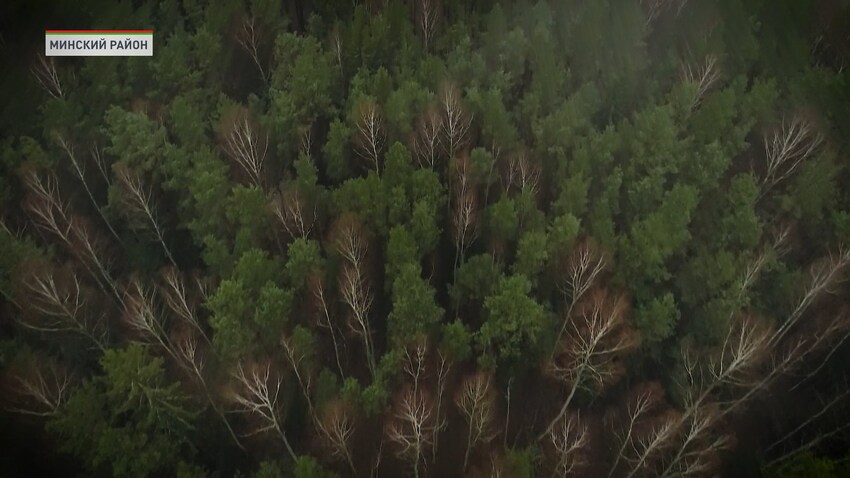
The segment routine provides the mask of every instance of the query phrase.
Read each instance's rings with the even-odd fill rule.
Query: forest
[[[850,0],[359,0],[100,0],[76,2],[10,0],[0,4],[0,92],[0,457],[0,476],[319,478],[364,477],[840,478],[850,476],[850,69]],[[43,34],[46,28],[154,29],[153,57],[45,57]]]

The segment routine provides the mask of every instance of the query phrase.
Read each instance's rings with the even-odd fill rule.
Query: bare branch
[[[254,435],[273,430],[279,435],[292,459],[296,461],[296,456],[289,442],[284,433],[280,416],[280,390],[283,381],[280,376],[272,373],[270,365],[253,364],[246,366],[240,362],[232,375],[237,382],[237,388],[231,393],[231,398],[237,407],[236,411],[256,417],[260,422],[248,435]]]
[[[38,53],[36,63],[31,69],[32,74],[41,87],[52,97],[57,99],[64,98],[64,92],[56,67],[54,57],[47,58],[42,54]]]
[[[681,75],[682,81],[693,85],[695,89],[691,104],[690,109],[693,110],[699,107],[705,95],[720,79],[720,72],[715,55],[708,55],[702,63],[696,65],[690,64],[686,64],[682,66]]]
[[[366,99],[357,105],[357,117],[356,126],[357,132],[355,144],[358,154],[364,159],[369,162],[376,172],[380,175],[380,154],[383,148],[385,138],[385,134],[382,116],[378,107],[374,100],[370,99]]]
[[[137,174],[127,167],[115,167],[116,175],[128,195],[128,205],[131,211],[143,215],[151,225],[158,241],[170,262],[176,266],[176,263],[170,251],[165,242],[162,229],[152,202],[150,189],[143,186],[141,177]]]
[[[476,445],[488,442],[496,436],[493,427],[495,420],[495,393],[492,387],[492,380],[491,376],[482,372],[479,372],[464,379],[455,397],[455,403],[468,425],[467,443],[463,469],[467,467],[470,453]]]
[[[762,181],[762,195],[766,194],[775,185],[791,176],[802,163],[814,155],[818,150],[823,141],[823,137],[812,122],[801,116],[796,116],[789,120],[783,119],[781,126],[763,137],[765,147],[766,167],[765,175]]]
[[[224,149],[227,155],[240,167],[247,173],[251,181],[257,186],[262,188],[262,184],[264,165],[268,149],[268,137],[261,134],[255,126],[249,121],[247,113],[243,113],[240,118],[236,119],[226,132],[224,139]]]
[[[11,378],[13,390],[19,403],[8,407],[9,411],[21,414],[44,417],[55,416],[67,400],[72,379],[66,368],[52,361],[33,361],[27,364],[19,371],[12,373]]]
[[[238,43],[249,55],[258,69],[263,82],[268,82],[268,77],[262,65],[259,54],[260,35],[256,25],[256,19],[254,15],[246,15],[241,24],[241,29],[237,32],[236,39]]]

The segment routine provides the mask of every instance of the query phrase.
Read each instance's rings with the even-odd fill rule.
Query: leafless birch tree
[[[42,89],[52,97],[57,99],[64,98],[65,93],[58,73],[56,68],[55,61],[53,57],[48,58],[42,54],[38,54],[35,64],[31,69],[32,74]]]
[[[568,384],[570,389],[558,413],[546,428],[544,435],[552,430],[567,412],[569,406],[575,394],[580,388],[588,390],[600,390],[614,381],[624,372],[619,358],[637,347],[638,341],[636,333],[627,321],[627,301],[621,294],[610,298],[607,291],[597,290],[577,316],[570,321],[571,330],[558,346],[560,350],[550,362],[550,371],[555,378]]]
[[[159,288],[160,294],[166,306],[183,322],[199,333],[208,344],[209,339],[204,331],[197,313],[196,306],[196,300],[190,297],[190,292],[187,288],[186,282],[181,272],[176,267],[167,267],[162,270],[160,275],[161,279]]]
[[[224,134],[224,151],[248,176],[251,182],[256,186],[262,188],[264,167],[268,149],[268,136],[260,132],[258,127],[250,120],[246,111],[238,114],[231,124],[227,125]]]
[[[276,432],[284,444],[289,455],[294,462],[297,458],[284,432],[280,415],[280,409],[282,405],[280,398],[282,379],[278,374],[272,372],[270,364],[261,364],[257,363],[246,365],[240,362],[232,375],[236,382],[236,386],[230,395],[231,399],[237,407],[236,412],[243,413],[251,416],[260,422],[247,434],[249,436],[271,431]]]
[[[379,107],[373,99],[369,98],[361,101],[356,108],[356,131],[355,144],[358,154],[369,163],[372,168],[380,175],[380,155],[384,145],[385,135],[383,120]]]
[[[567,415],[562,418],[556,426],[549,430],[547,437],[555,455],[555,465],[551,476],[564,478],[571,475],[578,469],[585,465],[585,459],[583,455],[587,450],[589,439],[587,424],[581,425],[579,415]]]
[[[682,81],[693,86],[695,90],[690,107],[691,110],[698,108],[707,92],[711,90],[720,79],[720,71],[716,56],[712,55],[708,55],[703,62],[696,64],[687,63],[682,66],[681,73],[681,77]]]
[[[81,183],[91,203],[115,239],[120,242],[120,238],[100,206],[95,199],[86,176],[86,169],[85,164],[75,153],[74,149],[66,139],[61,135],[57,133],[56,139],[62,149],[66,154],[70,161],[74,175]],[[106,174],[104,169],[103,174]]]
[[[52,360],[43,360],[34,357],[22,364],[17,369],[10,372],[9,377],[11,391],[14,396],[14,401],[7,406],[7,410],[15,413],[43,417],[48,417],[56,415],[65,403],[70,393],[72,378],[69,372],[61,365]]]
[[[410,388],[408,388],[399,395],[393,408],[392,417],[385,428],[385,435],[388,440],[397,446],[396,453],[398,457],[410,463],[414,469],[414,476],[418,478],[420,474],[420,464],[425,463],[425,454],[433,444],[434,426],[434,410],[432,400],[423,391],[415,392]]]
[[[435,33],[438,19],[437,0],[418,0],[416,4],[416,14],[417,26],[422,34],[425,51],[428,52],[433,36]]]
[[[442,129],[443,137],[442,144],[449,159],[454,158],[457,152],[465,146],[469,140],[469,132],[472,121],[472,114],[467,112],[465,107],[462,103],[461,94],[460,90],[454,85],[450,83],[444,83],[438,95],[442,112]]]
[[[781,125],[777,128],[763,136],[763,140],[765,148],[766,170],[762,183],[762,195],[766,194],[775,185],[791,176],[803,162],[812,157],[818,150],[823,141],[823,137],[813,122],[802,116],[798,115],[788,119],[783,119]]]
[[[41,332],[54,333],[62,333],[69,332],[79,334],[89,339],[101,351],[106,349],[107,334],[103,324],[91,317],[86,307],[86,301],[79,277],[71,270],[62,276],[57,277],[56,273],[48,268],[36,268],[22,281],[30,297],[28,304],[43,317],[29,319],[26,315],[19,316],[19,321],[24,327]]]
[[[418,164],[423,168],[427,167],[431,169],[435,169],[442,147],[443,117],[435,107],[429,106],[422,116],[418,119],[414,139],[414,150]]]
[[[297,238],[307,239],[313,228],[316,216],[315,206],[311,207],[298,191],[297,189],[288,189],[285,191],[274,195],[272,199],[272,211],[281,223],[289,236],[294,239]]]
[[[492,440],[495,436],[494,426],[496,410],[495,392],[492,386],[492,377],[484,372],[477,372],[463,380],[455,397],[455,404],[467,423],[468,428],[466,449],[464,455],[463,470],[466,470],[471,452],[478,444],[482,444]]]
[[[585,295],[595,284],[607,267],[607,262],[603,255],[596,251],[592,244],[585,239],[577,245],[567,259],[565,276],[560,288],[568,304],[562,324],[556,336],[555,344],[559,343],[569,324],[576,305],[583,299]],[[555,350],[552,354],[554,357]]]
[[[338,252],[346,261],[339,279],[339,291],[343,301],[350,310],[350,329],[362,338],[369,368],[374,376],[376,364],[371,325],[368,315],[372,304],[372,296],[366,276],[365,261],[367,250],[367,244],[359,223],[352,217],[343,217],[336,223],[336,248]]]
[[[317,325],[329,331],[334,349],[335,360],[341,378],[346,376],[341,365],[341,359],[340,346],[344,347],[345,343],[331,316],[331,310],[326,297],[326,291],[323,277],[319,274],[315,274],[308,279],[308,287],[316,308],[317,308],[316,317]]]
[[[156,211],[152,201],[152,194],[150,188],[146,188],[143,184],[140,176],[127,167],[115,167],[116,176],[125,189],[127,199],[126,204],[130,209],[130,212],[138,214],[144,217],[146,221],[150,223],[157,240],[171,263],[176,266],[176,263],[165,241],[162,228]]]
[[[351,439],[354,432],[354,420],[348,407],[342,401],[332,401],[323,407],[316,424],[321,437],[332,457],[345,461],[352,472],[356,474],[352,453],[351,444]]]
[[[257,24],[256,17],[253,14],[245,16],[241,23],[240,28],[236,35],[236,39],[241,48],[247,52],[258,69],[263,82],[268,82],[268,77],[262,65],[259,52],[261,37]]]

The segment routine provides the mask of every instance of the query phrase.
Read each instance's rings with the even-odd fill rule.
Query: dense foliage
[[[4,449],[22,452],[5,471],[30,475],[327,477],[334,476],[606,476],[610,477],[761,476],[846,476],[850,421],[846,338],[850,337],[850,168],[850,4],[845,0],[571,0],[524,2],[433,0],[330,2],[263,0],[153,0],[116,2],[6,3],[1,7],[4,104],[0,150],[0,287]],[[46,58],[40,53],[46,21],[51,28],[154,28],[153,58]]]

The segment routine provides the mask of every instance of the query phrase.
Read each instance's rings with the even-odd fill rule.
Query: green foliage
[[[51,420],[48,427],[62,437],[64,449],[80,458],[93,473],[106,473],[119,476],[145,476],[174,470],[188,440],[195,414],[191,410],[177,383],[167,383],[162,359],[151,357],[142,345],[134,344],[122,349],[111,349],[106,351],[101,361],[103,374],[85,382],[71,394],[61,414]]]
[[[480,350],[485,354],[483,360],[493,360],[500,364],[514,365],[532,360],[537,351],[537,346],[546,323],[546,312],[543,306],[530,297],[531,283],[525,276],[515,275],[501,279],[493,292],[486,297],[484,305],[487,317],[477,334],[476,341]]]
[[[321,252],[320,244],[314,240],[298,238],[289,245],[287,261],[284,270],[287,282],[292,287],[296,289],[302,288],[310,275],[319,271],[323,268],[324,261]]]
[[[428,335],[433,331],[443,315],[443,309],[436,304],[434,297],[434,291],[430,284],[420,276],[420,267],[414,263],[409,263],[401,267],[393,283],[392,292],[392,298],[393,308],[388,317],[388,334],[389,342],[394,345],[403,346],[408,341],[420,335]]]

